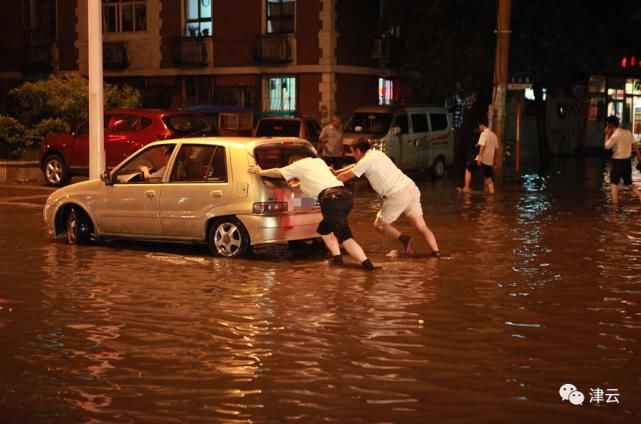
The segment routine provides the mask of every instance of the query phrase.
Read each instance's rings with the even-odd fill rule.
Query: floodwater
[[[355,235],[379,269],[368,273],[349,260],[344,268],[331,267],[323,250],[275,248],[257,252],[251,259],[231,260],[211,257],[204,247],[125,242],[104,242],[87,246],[71,246],[47,239],[36,190],[10,204],[6,189],[0,188],[0,422],[102,423],[321,422],[519,422],[631,423],[641,421],[641,205],[627,192],[618,207],[611,207],[601,161],[557,161],[549,178],[526,174],[522,181],[506,183],[495,196],[457,194],[455,187],[463,177],[454,174],[439,182],[419,180],[427,219],[447,257],[432,260],[424,243],[415,242],[416,257],[387,257],[399,244],[377,234],[370,225],[380,202],[364,183],[356,185],[356,209],[351,216]],[[561,400],[559,390],[563,384],[574,384],[573,403],[584,397],[582,406]]]

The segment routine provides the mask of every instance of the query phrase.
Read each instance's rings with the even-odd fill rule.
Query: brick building
[[[216,104],[249,107],[258,114],[311,115],[325,122],[335,113],[345,117],[356,106],[367,103],[399,103],[410,99],[414,77],[400,74],[399,26],[389,21],[388,0],[102,0],[104,77],[107,82],[131,84],[141,89],[144,105],[150,107],[186,107],[205,104]],[[87,76],[88,69],[87,2],[82,0],[21,0],[5,2],[0,33],[2,61],[0,65],[0,96],[4,101],[8,90],[24,82],[53,74],[59,77],[75,73]]]

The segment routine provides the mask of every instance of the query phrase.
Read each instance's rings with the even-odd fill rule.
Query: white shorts
[[[397,191],[389,196],[385,196],[381,210],[378,212],[377,217],[382,222],[390,224],[397,220],[399,216],[403,213],[408,217],[422,216],[423,212],[420,200],[421,195],[418,187],[414,184],[410,184],[402,189]]]

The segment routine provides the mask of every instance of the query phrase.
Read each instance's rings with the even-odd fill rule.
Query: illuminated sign
[[[619,62],[620,68],[624,69],[637,68],[635,67],[641,68],[641,57],[637,58],[636,56],[624,56],[622,57],[621,57]]]

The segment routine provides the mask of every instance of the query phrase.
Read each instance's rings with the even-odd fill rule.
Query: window
[[[146,31],[147,24],[146,21],[146,0],[103,0],[103,28],[105,32],[117,33],[128,32],[135,32]]]
[[[138,117],[131,115],[116,115],[113,123],[112,132],[116,133],[136,131],[137,129]]]
[[[179,152],[172,174],[171,182],[212,182],[216,183],[227,182],[226,157],[225,148],[221,146],[184,145]]]
[[[270,34],[285,33],[294,33],[295,0],[266,0],[266,32]]]
[[[394,90],[393,85],[393,80],[382,78],[378,78],[378,105],[387,105],[392,104],[393,100]]]
[[[34,29],[43,30],[55,30],[56,17],[55,0],[23,0],[22,4],[23,20],[23,28],[32,30]]]
[[[424,113],[420,113],[416,114],[411,114],[413,133],[419,133],[428,132],[428,128],[427,115]]]
[[[283,76],[281,77],[267,77],[263,78],[263,112],[268,112],[278,114],[284,116],[294,116],[296,109],[296,78],[289,76]]]
[[[258,165],[264,169],[276,168],[283,167],[288,165],[291,157],[295,155],[307,157],[317,157],[309,147],[302,145],[290,145],[274,144],[272,145],[262,145],[257,147],[254,151]]]
[[[405,134],[409,133],[409,131],[408,118],[406,114],[402,114],[397,116],[395,122],[395,126],[400,128],[400,130],[401,134]]]
[[[213,129],[205,117],[190,115],[171,115],[162,118],[165,125],[173,132],[175,136],[182,136],[210,131]]]
[[[207,37],[213,34],[212,19],[212,0],[185,0],[185,24],[184,35],[190,37]]]
[[[300,121],[287,119],[263,119],[260,120],[256,129],[256,137],[300,137]]]
[[[118,183],[147,183],[152,182],[157,183],[161,182],[163,176],[172,154],[175,145],[171,144],[163,144],[154,146],[146,149],[135,156],[119,169],[116,171],[115,178]]]
[[[437,131],[446,129],[448,127],[448,123],[446,114],[442,113],[430,113],[429,115],[431,127],[431,131]]]

